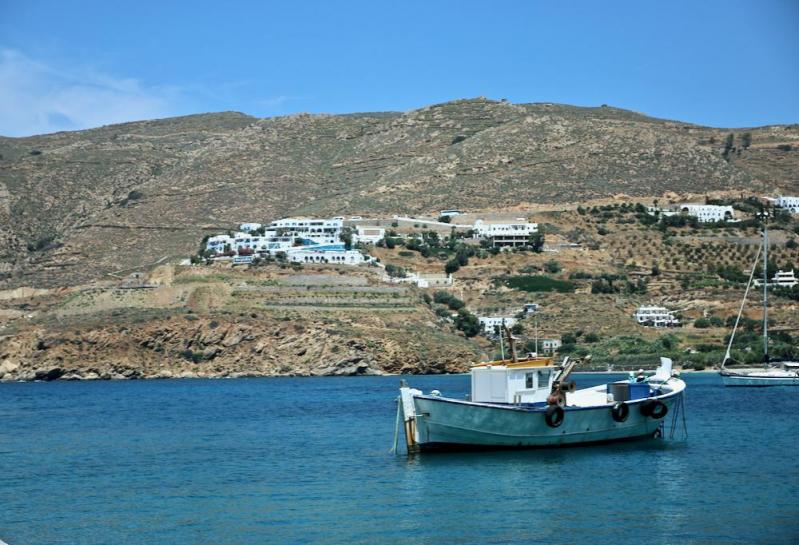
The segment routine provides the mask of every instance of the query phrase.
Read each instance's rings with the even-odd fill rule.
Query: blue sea
[[[22,383],[0,384],[0,539],[11,545],[179,544],[192,545],[323,543],[372,544],[687,543],[799,543],[799,388],[725,389],[715,374],[687,375],[687,440],[649,441],[564,449],[416,455],[391,455],[399,377],[389,377]],[[426,391],[437,387],[445,395],[462,396],[469,390],[469,376],[408,377],[410,384]],[[579,387],[614,379],[607,375],[576,375]]]

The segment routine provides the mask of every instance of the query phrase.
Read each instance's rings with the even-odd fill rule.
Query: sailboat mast
[[[768,245],[769,247],[767,228],[765,224],[763,233],[764,241],[763,266],[763,333],[764,355],[764,362],[769,363],[768,346]]]

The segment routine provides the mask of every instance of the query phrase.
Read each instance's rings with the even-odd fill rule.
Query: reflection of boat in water
[[[577,362],[565,359],[562,365],[556,365],[551,358],[534,357],[524,360],[502,360],[475,365],[471,371],[471,395],[469,401],[444,397],[437,390],[424,394],[403,384],[401,388],[397,423],[403,420],[408,452],[448,449],[481,448],[522,448],[574,445],[661,436],[664,417],[671,411],[675,419],[681,407],[685,383],[672,374],[672,361],[661,357],[661,365],[653,376],[615,382],[578,390],[568,377]]]
[[[799,386],[799,362],[793,361],[774,361],[769,358],[768,327],[768,230],[764,228],[762,249],[763,257],[763,333],[763,347],[764,351],[763,366],[759,368],[727,368],[728,363],[732,362],[731,351],[736,331],[739,324],[748,294],[753,282],[756,267],[760,252],[756,256],[738,315],[729,340],[725,356],[721,365],[720,374],[725,386],[746,386],[753,387],[776,386]]]

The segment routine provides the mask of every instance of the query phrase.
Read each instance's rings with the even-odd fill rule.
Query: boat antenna
[[[763,239],[763,308],[763,332],[764,354],[764,362],[767,366],[769,362],[768,345],[768,244],[769,246],[768,239],[767,226],[764,222]]]
[[[722,370],[726,363],[731,357],[731,349],[737,328],[739,324],[748,294],[752,284],[756,266],[760,256],[760,252],[762,251],[762,247],[759,247],[753,263],[745,292],[728,344],[725,356],[721,364]]]
[[[505,355],[503,341],[503,333],[500,329],[499,333],[499,337],[501,353],[501,359],[503,360],[505,359]]]

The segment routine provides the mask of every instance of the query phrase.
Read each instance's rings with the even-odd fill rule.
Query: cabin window
[[[532,372],[527,372],[525,376],[525,388],[528,389],[534,389],[533,380],[534,373]]]
[[[542,370],[538,371],[538,375],[539,373],[538,380],[538,388],[541,389],[548,388],[550,375],[550,370]]]

